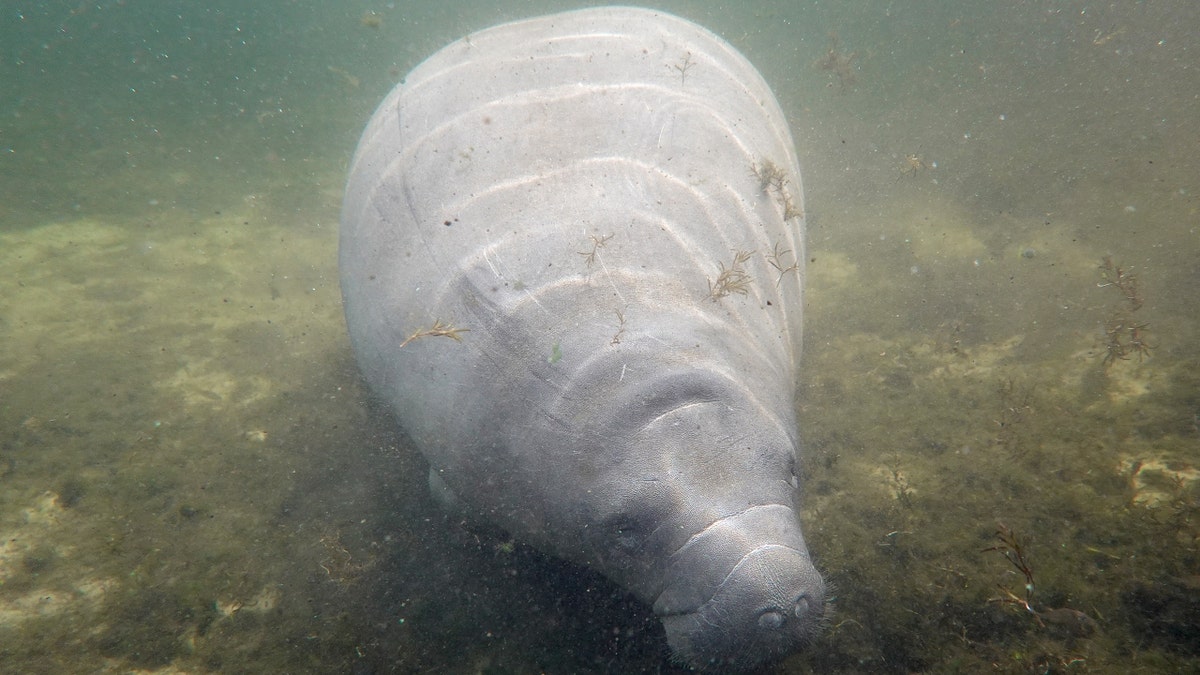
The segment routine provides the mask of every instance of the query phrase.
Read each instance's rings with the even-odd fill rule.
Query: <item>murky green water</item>
[[[660,626],[648,611],[593,575],[543,558],[500,535],[445,521],[426,494],[423,462],[362,391],[343,330],[334,254],[345,163],[372,108],[406,71],[446,42],[501,21],[580,5],[573,3],[203,3],[6,3],[0,25],[0,671],[9,672],[670,672]],[[807,487],[805,530],[818,563],[837,590],[825,636],[775,672],[1156,672],[1200,669],[1200,329],[1199,55],[1191,32],[1200,15],[1193,3],[1009,3],[660,3],[717,31],[746,53],[773,85],[792,124],[804,169],[811,260],[800,402]]]

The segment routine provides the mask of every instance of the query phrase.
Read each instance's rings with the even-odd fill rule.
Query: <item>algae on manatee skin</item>
[[[719,261],[719,272],[715,280],[708,280],[708,298],[715,301],[732,294],[747,295],[753,279],[745,269],[745,264],[752,255],[751,251],[738,250],[733,252],[733,259],[727,268],[723,262]]]
[[[456,342],[462,342],[462,333],[470,332],[469,328],[461,327],[457,327],[450,323],[444,323],[439,319],[435,319],[430,328],[420,328],[416,330],[400,344],[400,347],[404,347],[415,340],[428,337],[442,337],[449,338]]]

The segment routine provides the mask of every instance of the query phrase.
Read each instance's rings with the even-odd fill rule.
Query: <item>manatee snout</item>
[[[662,617],[668,643],[675,657],[689,666],[702,671],[733,671],[746,669],[782,658],[804,647],[818,635],[825,609],[825,590],[823,581],[806,557],[789,549],[767,547],[748,555],[711,600],[693,612]]]
[[[672,581],[653,605],[662,620],[674,657],[698,670],[742,670],[784,657],[808,644],[819,632],[825,609],[825,585],[806,550],[790,506],[767,504],[715,522],[693,538],[673,556]]]

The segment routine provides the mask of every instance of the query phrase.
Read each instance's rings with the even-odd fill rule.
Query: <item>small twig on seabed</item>
[[[1099,268],[1102,280],[1097,287],[1114,287],[1121,295],[1124,301],[1113,307],[1104,325],[1104,354],[1102,364],[1107,367],[1118,361],[1129,360],[1130,355],[1137,353],[1139,362],[1149,356],[1153,347],[1147,339],[1149,331],[1147,323],[1134,320],[1133,315],[1145,304],[1139,288],[1138,280],[1131,270],[1116,263],[1111,256],[1105,256]]]
[[[1020,597],[1004,585],[998,585],[1001,596],[991,600],[1020,607],[1033,616],[1038,625],[1043,628],[1050,624],[1077,637],[1088,637],[1098,629],[1097,622],[1084,612],[1067,607],[1054,608],[1044,607],[1040,610],[1036,609],[1033,603],[1034,585],[1034,575],[1026,550],[1026,541],[1013,530],[1000,522],[996,534],[997,544],[982,550],[984,552],[997,551],[1025,578],[1024,594]]]
[[[983,552],[997,551],[1016,568],[1025,577],[1024,597],[1019,597],[1006,587],[998,586],[1003,596],[995,600],[1005,603],[1021,606],[1034,616],[1040,625],[1044,625],[1037,611],[1031,605],[1034,588],[1034,582],[1033,571],[1026,554],[1024,540],[1018,536],[1016,532],[1004,524],[999,522],[996,537],[999,543],[993,546],[983,549]]]
[[[998,551],[1017,569],[1022,573],[1026,580],[1026,587],[1027,595],[1032,594],[1034,582],[1032,569],[1028,561],[1025,549],[1025,542],[1016,532],[1004,524],[999,522],[996,537],[1000,544],[984,549],[983,552]]]
[[[1140,293],[1137,278],[1130,270],[1114,262],[1112,256],[1103,256],[1100,268],[1102,282],[1097,284],[1098,287],[1115,287],[1124,297],[1129,304],[1129,311],[1135,311],[1143,305],[1144,301]]]

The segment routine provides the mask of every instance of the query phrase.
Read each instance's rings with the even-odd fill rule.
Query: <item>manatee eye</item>
[[[644,537],[644,530],[641,524],[636,519],[626,516],[618,519],[614,524],[612,530],[616,542],[623,550],[632,551],[639,549],[642,545]]]
[[[604,530],[623,552],[631,553],[637,551],[644,545],[647,529],[645,522],[636,515],[628,513],[619,513],[608,519],[604,526]]]
[[[603,545],[611,547],[614,542],[617,550],[626,554],[637,554],[645,548],[670,512],[672,503],[669,497],[663,495],[662,483],[655,479],[646,479],[637,484],[637,489],[629,492],[621,502],[609,514],[595,530],[596,535],[603,537]]]
[[[799,467],[794,452],[788,452],[787,468],[789,476],[788,478],[788,482],[793,489],[799,489],[800,483]]]

